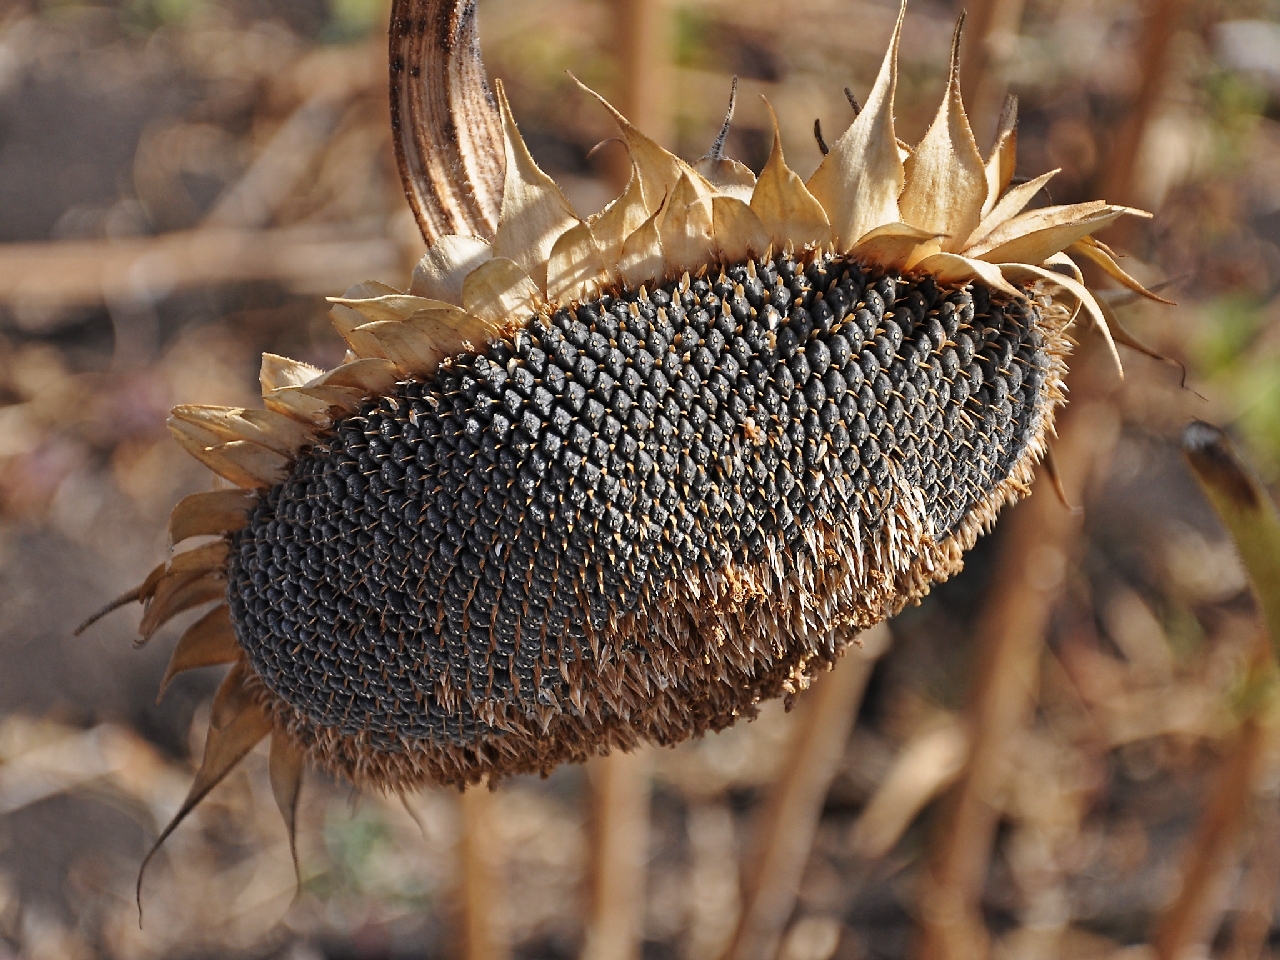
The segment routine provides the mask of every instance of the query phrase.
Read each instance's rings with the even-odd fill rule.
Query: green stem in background
[[[1248,667],[1243,689],[1235,697],[1240,723],[1230,750],[1209,794],[1181,870],[1182,880],[1179,892],[1163,912],[1153,932],[1152,943],[1156,960],[1177,960],[1204,955],[1219,926],[1229,898],[1230,877],[1239,861],[1268,748],[1269,732],[1261,714],[1274,702],[1276,649],[1280,636],[1280,513],[1254,473],[1245,464],[1221,429],[1194,420],[1183,433],[1183,450],[1195,476],[1235,542],[1258,599],[1267,635],[1260,633]]]
[[[1193,421],[1183,433],[1184,454],[1207,497],[1234,540],[1256,594],[1268,632],[1273,654],[1280,654],[1280,512],[1258,478],[1239,456],[1231,442],[1221,430],[1201,421]]]

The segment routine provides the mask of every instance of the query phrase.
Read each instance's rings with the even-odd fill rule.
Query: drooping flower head
[[[1007,110],[991,153],[982,157],[960,101],[956,38],[943,102],[922,141],[910,149],[895,137],[893,110],[901,13],[868,101],[806,184],[787,166],[777,134],[760,177],[716,150],[692,165],[656,145],[609,105],[633,164],[626,190],[600,213],[582,220],[527,151],[499,83],[490,96],[476,47],[473,3],[401,0],[392,19],[392,109],[407,194],[430,246],[405,291],[367,282],[334,299],[332,318],[350,353],[333,371],[267,354],[261,368],[264,409],[178,406],[170,423],[177,440],[228,484],[179,502],[169,523],[172,544],[215,538],[170,556],[126,600],[142,601],[144,639],[180,612],[216,603],[180,637],[166,678],[201,665],[232,664],[215,700],[204,759],[189,797],[165,836],[258,741],[271,736],[271,780],[290,830],[306,760],[361,785],[390,790],[491,780],[650,741],[669,744],[751,715],[760,701],[803,687],[858,635],[959,570],[963,555],[1003,505],[1026,492],[1063,395],[1068,326],[1083,312],[1105,333],[1108,320],[1070,257],[1083,257],[1142,294],[1092,233],[1133,210],[1101,201],[1023,211],[1053,173],[1013,186],[1016,116]]]

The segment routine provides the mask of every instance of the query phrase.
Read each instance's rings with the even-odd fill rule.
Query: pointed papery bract
[[[140,866],[136,893],[141,911],[141,888],[146,868],[163,843],[202,800],[272,729],[270,718],[244,687],[248,672],[242,662],[232,668],[215,695],[210,726],[207,734],[204,755],[188,795],[173,818],[162,831]]]
[[[622,256],[623,244],[651,216],[645,204],[638,174],[633,164],[631,176],[623,193],[612,201],[598,214],[587,220],[606,267],[610,270],[615,270]]]
[[[359,331],[376,339],[383,354],[407,376],[422,378],[434,372],[447,354],[436,347],[424,328],[424,324],[407,321],[377,321],[360,327]]]
[[[273,390],[290,386],[299,386],[319,376],[322,371],[312,365],[269,353],[263,353],[260,370],[260,380],[263,396]]]
[[[299,389],[329,405],[329,415],[333,417],[355,413],[370,402],[370,395],[366,392],[354,387],[313,386]],[[402,379],[398,368],[387,360],[389,367],[397,371],[397,380]]]
[[[764,255],[772,244],[771,236],[752,208],[738,198],[716,195],[712,200],[713,237],[716,254],[722,263],[728,264]]]
[[[177,613],[189,608],[193,603],[185,601],[180,595],[189,587],[202,581],[209,583],[223,582],[222,570],[178,569],[167,569],[154,583],[150,589],[139,598],[144,606],[144,615],[140,623],[142,642],[148,640],[158,627]]]
[[[963,284],[974,280],[978,280],[1013,297],[1025,297],[1024,293],[1006,280],[996,265],[955,254],[941,252],[924,258],[917,262],[912,269],[931,276],[938,282],[945,285],[954,284]]]
[[[328,298],[330,302],[351,307],[363,317],[365,322],[402,320],[421,309],[438,306],[453,306],[446,302],[403,293],[397,292],[391,294],[365,299],[339,298]]]
[[[305,756],[283,729],[275,728],[272,732],[269,751],[269,777],[274,798],[285,824],[297,883],[301,882],[296,840],[297,810],[305,762]]]
[[[223,407],[204,405],[179,405],[173,409],[172,415],[180,420],[202,427],[224,440],[246,440],[268,448],[289,457],[315,439],[306,426],[291,418],[269,410]]]
[[[157,566],[138,589],[136,599],[149,608],[163,587],[170,591],[200,578],[211,575],[220,576],[225,567],[229,546],[226,540],[220,540],[175,555],[168,561]]]
[[[837,250],[842,253],[876,227],[901,220],[897,201],[904,186],[904,169],[893,126],[893,103],[896,90],[898,45],[906,7],[903,0],[885,58],[866,104],[851,126],[835,143],[807,184],[808,189],[824,208],[830,221]]]
[[[478,237],[446,235],[436,240],[414,269],[409,292],[418,296],[461,306],[462,286],[466,276],[493,256],[492,246]]]
[[[250,492],[239,490],[219,490],[192,494],[179,501],[171,512],[168,523],[169,546],[173,546],[189,538],[198,536],[219,535],[241,529],[247,522],[248,514],[258,498]]]
[[[479,349],[501,333],[498,325],[485,325],[476,317],[456,307],[438,306],[417,313],[403,321],[370,323],[360,330],[375,336],[400,369],[413,377],[425,377],[434,372],[446,357]]]
[[[1009,95],[1005,100],[999,121],[993,148],[985,164],[985,177],[987,185],[987,193],[981,213],[985,216],[993,209],[1012,181],[1016,166],[1017,136],[1017,96]]]
[[[902,265],[903,269],[912,269],[925,259],[944,252],[943,246],[946,238],[940,234],[918,244],[907,257],[906,261]]]
[[[351,285],[345,290],[341,299],[350,300],[363,300],[380,298],[385,296],[403,294],[403,291],[379,281],[369,280]]]
[[[464,310],[489,327],[499,329],[507,325],[520,325],[536,312],[542,296],[542,291],[526,272],[513,261],[505,258],[494,258],[484,264],[465,279],[463,290]]]
[[[388,297],[403,296],[403,292],[379,281],[367,281],[350,286],[341,298],[327,298],[334,304],[329,313],[334,327],[355,355],[361,357],[380,357],[376,344],[367,338],[353,332],[355,328],[370,320],[355,305]]]
[[[1058,253],[1049,257],[1042,265],[1046,268],[1067,275],[1080,284],[1084,285],[1084,276],[1079,266],[1068,256],[1064,253]],[[1067,322],[1067,326],[1075,322],[1082,308],[1082,303],[1074,298],[1069,298],[1074,301],[1074,306],[1071,310]],[[1101,307],[1101,301],[1098,302]]]
[[[195,536],[214,536],[240,530],[248,520],[248,515],[258,498],[246,490],[208,490],[204,493],[194,493],[180,499],[169,514],[169,548]]]
[[[1174,305],[1172,301],[1159,296],[1146,288],[1119,265],[1109,249],[1091,236],[1086,236],[1075,242],[1066,248],[1067,252],[1082,256],[1094,263],[1110,277],[1131,291],[1154,301],[1168,305]]]
[[[659,224],[659,232],[667,269],[674,274],[694,270],[708,261],[713,248],[713,214],[710,192],[698,187],[689,176],[682,176],[665,205]]]
[[[202,575],[172,575],[162,580],[149,601],[139,625],[139,632],[142,643],[148,642],[157,630],[174,617],[188,610],[225,597],[226,589],[225,578],[219,574],[207,573]]]
[[[303,386],[307,389],[323,396],[319,391],[323,388],[339,388],[354,391],[366,397],[389,393],[399,379],[398,371],[393,363],[386,359],[362,358],[341,365],[315,378]]]
[[[1098,305],[1105,318],[1108,330],[1111,336],[1115,341],[1151,358],[1179,369],[1185,378],[1186,371],[1184,365],[1177,361],[1160,353],[1139,340],[1128,330],[1124,327],[1114,309],[1104,300],[1098,299]]]
[[[198,546],[174,555],[169,561],[157,568],[163,572],[156,579],[185,573],[200,574],[224,570],[229,553],[229,544],[225,541],[217,541]]]
[[[502,204],[493,246],[493,257],[510,259],[533,279],[540,290],[545,290],[547,260],[555,240],[578,221],[568,202],[554,181],[538,167],[529,153],[512,116],[501,81],[496,81],[495,88],[503,123],[506,157],[506,171]]]
[[[1024,263],[999,263],[1002,274],[1010,281],[1027,287],[1040,281],[1065,291],[1077,300],[1080,306],[1095,323],[1102,334],[1121,378],[1124,377],[1123,367],[1115,341],[1110,332],[1104,312],[1094,296],[1083,283],[1055,271]]]
[[[357,357],[379,358],[383,356],[376,341],[365,335],[356,332],[356,328],[368,322],[367,317],[346,304],[336,303],[331,308],[329,314],[332,325],[348,346],[350,354]]]
[[[236,641],[228,607],[224,603],[210,611],[189,627],[178,641],[160,685],[157,702],[161,700],[171,681],[178,674],[189,670],[235,662],[239,658],[241,651]]]
[[[337,416],[357,412],[366,395],[361,391],[351,388],[305,386],[282,388],[263,400],[268,408],[277,409],[289,415],[288,407],[296,405],[299,410],[307,410],[317,426],[330,424]]]
[[[902,220],[920,228],[943,235],[942,248],[947,252],[957,251],[978,225],[987,190],[984,165],[963,106],[959,83],[959,46],[961,27],[958,23],[954,34],[948,83],[942,103],[932,124],[905,164],[905,186],[898,203]]]
[[[707,181],[718,193],[733,197],[745,203],[750,202],[756,183],[756,177],[748,166],[729,158],[707,156],[694,163],[692,168]]]
[[[626,239],[618,265],[618,272],[623,282],[628,288],[635,289],[645,283],[659,280],[663,276],[664,264],[664,252],[658,228],[658,220],[661,214],[658,210]]]
[[[1066,273],[1080,283],[1084,283],[1083,273],[1078,265],[1063,251],[1050,256],[1043,262],[1045,267],[1057,269]]]
[[[1036,194],[1059,172],[1060,167],[1050,171],[1022,184],[1010,188],[999,200],[990,211],[985,214],[964,245],[964,249],[972,248],[982,242],[995,230],[1020,213]]]
[[[652,215],[663,204],[663,200],[674,188],[682,176],[688,175],[697,182],[700,187],[710,191],[710,185],[684,161],[667,151],[636,128],[600,94],[573,78],[580,88],[598,100],[613,116],[620,129],[639,179],[642,195],[648,214]]]
[[[928,253],[937,252],[939,235],[904,223],[889,223],[876,228],[864,236],[849,252],[854,258],[891,268],[900,269],[919,257],[916,252],[927,245]]]
[[[547,297],[550,303],[563,303],[586,300],[598,296],[602,288],[608,284],[609,278],[604,259],[593,235],[592,227],[585,223],[579,223],[560,236],[552,248],[547,265]]]
[[[497,323],[488,323],[462,310],[446,308],[434,308],[414,315],[406,323],[422,330],[437,350],[449,357],[463,352],[483,350],[484,345],[501,336],[505,327]]]
[[[263,400],[266,408],[285,415],[319,429],[327,428],[332,422],[331,405],[328,399],[315,396],[302,386],[289,386],[278,388],[264,394]]]
[[[751,207],[761,221],[776,249],[781,250],[788,241],[801,248],[825,244],[831,241],[831,225],[826,211],[801,180],[785,163],[776,114],[766,99],[773,125],[774,136],[772,149],[755,187],[750,202]]]
[[[256,489],[268,487],[282,478],[288,460],[273,451],[248,443],[262,453],[246,455],[245,451],[223,442],[215,433],[171,416],[168,423],[171,434],[191,454],[220,476],[245,489]]]
[[[140,584],[131,590],[126,591],[94,613],[76,628],[76,636],[80,635],[107,614],[116,611],[128,603],[142,603],[144,608],[151,603],[160,587],[172,577],[176,577],[186,583],[205,574],[201,571],[173,572],[172,567],[173,562],[171,558],[168,562],[157,564]],[[219,546],[225,551],[227,543],[220,541]],[[147,643],[144,638],[140,643]]]
[[[1147,217],[1151,215],[1131,208],[1107,205],[1103,200],[1079,204],[1042,208],[1019,215],[995,230],[981,243],[966,251],[968,255],[992,262],[1020,262],[1037,264],[1062,251],[1081,238],[1101,229],[1125,213]]]
[[[250,482],[226,477],[242,487],[260,488],[273,486],[283,481],[288,474],[291,458],[254,442],[239,440],[222,443],[209,450],[226,462],[234,465]]]

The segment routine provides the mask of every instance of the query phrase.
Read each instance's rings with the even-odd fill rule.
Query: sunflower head
[[[179,502],[169,523],[172,543],[215,538],[169,557],[125,600],[143,603],[143,639],[180,612],[215,602],[180,638],[165,680],[191,667],[232,664],[216,697],[202,769],[171,829],[257,742],[270,735],[272,784],[290,828],[306,759],[361,785],[397,790],[540,770],[644,741],[668,744],[732,723],[830,665],[856,636],[950,576],[1001,506],[1026,492],[1063,395],[1068,327],[1082,310],[1106,332],[1107,316],[1070,257],[1082,257],[1144,294],[1092,233],[1135,209],[1097,202],[1023,210],[1054,172],[1013,186],[1016,119],[1011,105],[985,159],[974,140],[959,94],[955,38],[945,97],[916,147],[899,142],[892,122],[901,13],[868,101],[806,183],[787,166],[778,135],[760,177],[715,150],[693,165],[665,151],[594,93],[616,121],[633,163],[627,188],[601,212],[583,220],[528,153],[499,83],[489,98],[475,49],[470,5],[436,1],[431,18],[399,15],[393,15],[393,112],[407,193],[430,244],[406,291],[366,282],[333,299],[332,322],[350,349],[345,363],[328,372],[270,354],[261,363],[263,410],[181,405],[170,420],[175,438],[229,485]]]

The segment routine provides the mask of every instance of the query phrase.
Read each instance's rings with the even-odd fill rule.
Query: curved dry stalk
[[[968,738],[957,717],[948,713],[927,724],[906,742],[881,783],[863,808],[849,832],[849,846],[854,854],[862,859],[873,860],[886,856],[902,837],[923,808],[952,783],[962,770],[968,751]]]
[[[1183,440],[1184,453],[1207,498],[1231,536],[1249,575],[1273,651],[1280,660],[1280,511],[1256,475],[1240,457],[1222,430],[1200,421],[1195,421],[1185,429]]]
[[[505,163],[502,129],[497,104],[488,86],[478,43],[475,0],[394,0],[390,22],[389,45],[391,119],[397,163],[405,192],[425,241],[430,244],[439,236],[454,234],[491,238],[496,230],[504,185]]]

